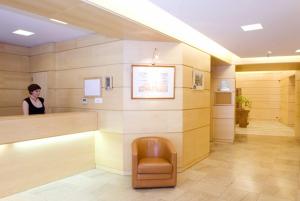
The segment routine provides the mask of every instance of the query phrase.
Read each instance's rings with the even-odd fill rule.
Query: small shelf
[[[217,105],[232,105],[232,94],[234,94],[230,91],[215,91],[215,95],[214,104]]]

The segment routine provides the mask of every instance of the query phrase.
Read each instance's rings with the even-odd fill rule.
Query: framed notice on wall
[[[84,96],[87,97],[100,97],[101,95],[101,79],[99,78],[86,78],[88,79],[84,79]]]
[[[175,99],[175,66],[158,66],[132,65],[132,87],[131,91],[132,93],[132,99]]]

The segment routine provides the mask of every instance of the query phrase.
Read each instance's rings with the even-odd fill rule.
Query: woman
[[[39,97],[41,89],[42,88],[38,85],[36,84],[32,84],[28,86],[29,97],[24,99],[23,104],[23,114],[25,115],[40,114],[44,114],[45,112],[44,99],[40,97]]]

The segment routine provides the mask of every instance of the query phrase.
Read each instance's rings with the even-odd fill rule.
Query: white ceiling
[[[218,43],[232,52],[241,57],[257,57],[266,56],[268,51],[272,51],[272,56],[277,56],[296,55],[295,50],[300,48],[300,22],[299,18],[300,10],[300,0],[150,0],[150,1],[191,26]],[[245,32],[239,27],[242,25],[253,24],[260,22],[265,29],[251,32]]]
[[[22,11],[2,6],[0,6],[0,42],[30,47],[51,42],[56,42],[60,41],[69,40],[75,38],[93,33],[92,31],[86,30],[72,26],[59,24],[51,21],[46,18],[39,16],[31,14],[26,13]],[[28,37],[12,34],[13,30],[14,31],[18,29],[22,29],[36,33],[33,35]]]

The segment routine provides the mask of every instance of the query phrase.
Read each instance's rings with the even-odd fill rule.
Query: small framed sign
[[[100,97],[101,95],[101,79],[99,78],[86,78],[88,79],[84,79],[84,96],[87,97]]]
[[[163,66],[153,65],[149,66],[141,65],[132,65],[132,90],[131,88],[132,95],[132,99],[175,99],[175,66]]]
[[[192,85],[192,89],[199,90],[203,90],[204,88],[204,73],[202,71],[196,70],[194,68],[193,72]]]

